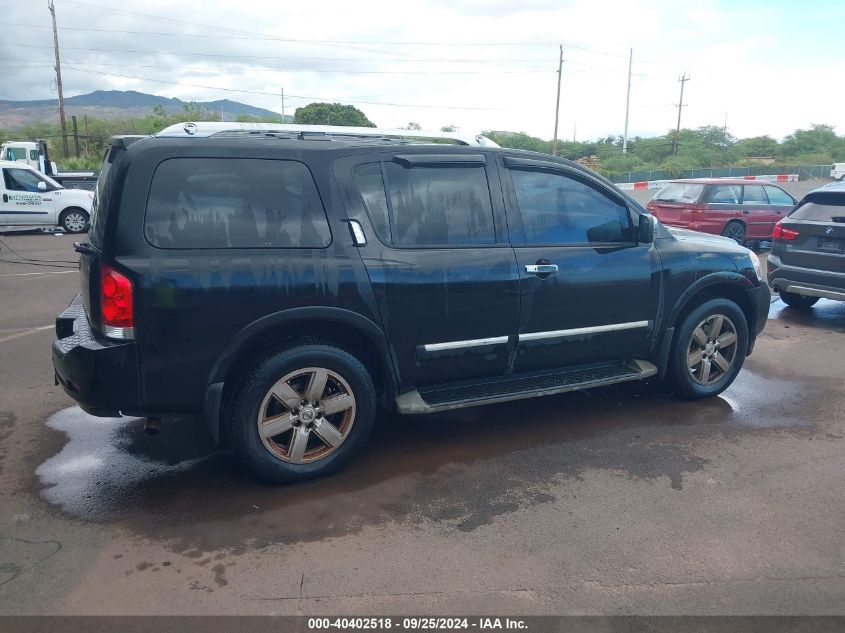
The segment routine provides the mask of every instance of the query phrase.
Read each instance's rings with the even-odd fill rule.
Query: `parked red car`
[[[737,179],[690,179],[672,181],[658,191],[647,205],[646,209],[665,225],[730,237],[741,244],[749,240],[771,240],[775,224],[787,215],[797,202],[790,194],[774,184]]]

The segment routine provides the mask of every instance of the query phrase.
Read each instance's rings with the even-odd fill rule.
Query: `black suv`
[[[154,420],[187,414],[203,414],[215,440],[233,447],[253,473],[270,481],[289,482],[334,472],[366,443],[378,406],[407,414],[422,414],[655,377],[668,379],[682,397],[699,398],[716,395],[731,385],[766,321],[771,296],[752,252],[725,238],[666,228],[604,178],[572,162],[537,153],[506,150],[484,144],[464,146],[288,131],[222,131],[202,135],[186,124],[184,137],[113,138],[98,184],[88,243],[79,243],[82,292],[57,319],[53,358],[57,380],[85,411],[97,416],[138,416]]]
[[[808,193],[788,215],[775,226],[771,252],[768,258],[768,272],[769,284],[786,304],[798,308],[811,308],[821,297],[845,302],[845,183],[833,183]]]

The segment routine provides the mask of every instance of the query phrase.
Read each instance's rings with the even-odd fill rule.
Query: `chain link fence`
[[[799,174],[799,180],[821,179],[829,178],[832,165],[822,165],[785,166],[765,165],[746,167],[702,168],[683,171],[679,178],[718,178],[754,176],[777,174]],[[672,175],[669,171],[661,170],[645,170],[619,173],[609,177],[613,182],[620,183],[662,180],[672,179]]]

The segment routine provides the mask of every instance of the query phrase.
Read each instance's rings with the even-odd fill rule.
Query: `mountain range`
[[[178,98],[169,98],[135,91],[99,90],[91,93],[69,97],[64,100],[67,119],[74,115],[80,120],[85,114],[89,117],[107,119],[144,116],[150,114],[153,106],[162,106],[167,113],[179,112],[186,103]],[[58,99],[52,99],[24,101],[0,100],[0,129],[15,129],[32,123],[52,123],[58,121]],[[214,112],[222,112],[225,119],[231,120],[241,115],[279,118],[278,114],[269,110],[226,99],[200,103]]]

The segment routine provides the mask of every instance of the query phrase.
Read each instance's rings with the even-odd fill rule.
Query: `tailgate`
[[[789,241],[778,240],[773,250],[780,258],[784,265],[833,272],[845,272],[845,224],[802,221],[788,219],[782,222],[782,226],[798,232],[798,236]]]

